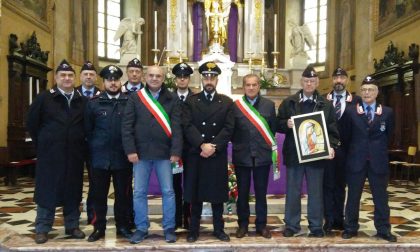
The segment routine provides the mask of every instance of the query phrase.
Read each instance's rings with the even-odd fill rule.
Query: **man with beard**
[[[89,144],[90,158],[92,166],[92,183],[89,188],[93,193],[93,207],[94,217],[92,221],[94,228],[93,233],[89,236],[88,241],[93,242],[105,237],[107,205],[108,195],[111,177],[112,177],[115,197],[114,210],[115,223],[118,234],[126,238],[130,238],[132,233],[129,229],[129,216],[126,210],[131,204],[127,191],[131,183],[131,166],[126,157],[122,146],[121,131],[121,118],[128,99],[126,94],[121,93],[121,83],[120,79],[123,74],[122,70],[114,65],[108,65],[101,70],[100,75],[103,78],[105,91],[91,99],[88,104],[85,113],[85,127]]]
[[[157,176],[162,194],[162,207],[163,211],[162,226],[164,230],[164,237],[166,242],[171,243],[176,242],[175,225],[175,197],[173,189],[173,178],[171,164],[179,161],[182,153],[182,147],[181,108],[178,97],[163,86],[164,74],[162,69],[158,66],[149,66],[146,75],[146,86],[138,92],[130,94],[128,102],[124,114],[122,125],[122,137],[124,149],[129,161],[133,163],[134,183],[134,206],[136,230],[130,240],[133,245],[142,242],[148,235],[148,229],[150,226],[148,215],[148,200],[147,195],[150,176],[153,168]]]
[[[124,83],[122,88],[122,92],[126,92],[129,93],[138,91],[144,87],[144,84],[140,81],[142,81],[143,73],[143,67],[139,59],[135,58],[128,62],[126,72],[128,80]]]
[[[96,70],[94,66],[90,61],[86,61],[83,65],[80,72],[80,77],[81,85],[76,88],[82,95],[88,98],[91,98],[95,96],[100,94],[100,90],[95,85],[97,78],[97,74]],[[90,224],[93,218],[93,212],[92,193],[91,186],[89,186],[87,200],[86,199],[87,219],[87,224]],[[91,176],[91,165],[88,157],[87,158],[86,167],[88,174],[89,185],[93,184]]]
[[[344,140],[349,132],[346,128],[348,124],[348,116],[349,110],[354,109],[355,104],[360,103],[361,99],[359,96],[352,96],[352,94],[345,89],[348,82],[348,76],[345,70],[339,67],[332,73],[333,89],[327,96],[327,100],[331,101],[334,107],[338,129],[340,134],[341,144],[335,151],[335,158],[327,162],[327,166],[324,172],[324,183],[323,187],[324,207],[324,214],[325,222],[323,228],[327,235],[332,233],[332,230],[344,230],[344,217],[345,189],[346,185],[345,180],[345,172],[346,154],[348,150],[348,143]]]
[[[210,61],[202,64],[199,68],[199,72],[202,76],[203,91],[188,98],[183,107],[183,119],[184,133],[190,146],[187,156],[187,166],[189,170],[185,175],[184,199],[191,204],[191,220],[189,232],[187,238],[187,242],[195,242],[198,238],[203,202],[210,202],[212,207],[214,229],[213,234],[216,238],[222,241],[230,241],[229,236],[224,232],[223,209],[223,203],[228,200],[228,180],[227,157],[227,145],[232,134],[234,121],[232,113],[232,99],[216,92],[216,88],[218,81],[218,75],[222,72],[215,62]]]
[[[80,212],[79,208],[82,198],[83,176],[83,165],[85,161],[85,147],[86,147],[83,115],[87,99],[78,91],[74,89],[75,71],[67,61],[63,60],[57,68],[55,74],[56,86],[48,91],[39,94],[29,108],[27,119],[27,128],[36,148],[37,158],[34,199],[37,205],[35,225],[35,242],[39,244],[47,242],[48,238],[48,233],[52,228],[56,207],[63,206],[65,233],[76,239],[82,239],[86,236],[79,228]]]
[[[182,187],[183,175],[182,173],[178,173],[173,175],[173,185],[175,194],[176,204],[176,229],[183,225],[185,229],[189,229],[190,209],[190,205],[186,202],[183,203],[183,192]],[[173,91],[179,98],[180,102],[185,102],[187,98],[194,94],[188,86],[190,81],[190,75],[193,74],[193,69],[186,63],[181,62],[177,64],[173,67],[172,72],[175,76],[175,81],[177,88]],[[182,159],[184,166],[183,174],[185,178],[185,174],[189,169],[185,166],[187,157],[186,153],[189,148],[185,140],[184,142]]]

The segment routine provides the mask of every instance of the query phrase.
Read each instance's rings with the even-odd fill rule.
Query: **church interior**
[[[118,65],[123,71],[131,59],[138,57],[144,66],[159,65],[166,71],[165,84],[173,88],[172,67],[179,62],[186,62],[194,68],[190,86],[195,92],[202,90],[198,68],[204,61],[215,60],[222,70],[216,91],[234,98],[243,94],[242,77],[251,72],[261,76],[261,95],[274,101],[277,108],[285,98],[297,92],[301,87],[300,80],[302,72],[308,64],[314,66],[320,78],[319,92],[325,95],[332,90],[332,72],[338,67],[345,69],[350,77],[346,88],[353,94],[360,94],[360,85],[367,74],[379,81],[379,102],[392,108],[395,114],[395,128],[388,150],[390,160],[420,164],[420,81],[419,66],[420,0],[395,1],[391,0],[376,0],[362,1],[339,0],[140,0],[0,0],[0,162],[0,251],[132,251],[136,250],[207,251],[420,251],[420,165],[405,166],[400,163],[390,163],[391,175],[388,188],[392,230],[399,242],[393,244],[374,238],[375,230],[373,219],[374,205],[367,181],[362,196],[360,218],[361,227],[359,237],[344,241],[338,231],[322,239],[312,239],[305,236],[307,229],[306,211],[307,195],[302,191],[304,232],[295,238],[284,238],[281,234],[284,227],[285,177],[277,183],[271,181],[268,198],[268,225],[274,236],[269,240],[257,236],[252,232],[244,239],[233,238],[237,223],[234,204],[227,209],[224,216],[226,228],[232,238],[230,244],[214,240],[206,230],[211,228],[211,213],[202,219],[201,227],[203,234],[195,244],[186,243],[187,230],[177,229],[178,241],[174,244],[167,244],[162,238],[161,217],[161,198],[158,192],[149,195],[151,225],[149,238],[136,246],[116,236],[112,215],[114,199],[111,188],[108,203],[109,231],[105,239],[96,243],[67,239],[64,232],[62,211],[57,211],[54,227],[48,243],[40,245],[34,243],[36,205],[33,201],[34,181],[35,151],[25,127],[25,117],[31,103],[38,93],[48,90],[54,85],[54,69],[65,58],[78,74],[85,61],[89,60],[99,69],[109,64]],[[88,186],[86,175],[83,191],[81,229],[88,233],[94,228],[86,224],[85,199]],[[102,80],[98,79],[97,87],[102,88]]]

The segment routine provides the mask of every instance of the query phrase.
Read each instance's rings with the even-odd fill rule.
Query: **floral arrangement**
[[[228,167],[228,178],[229,194],[229,198],[227,204],[227,208],[228,214],[232,214],[232,205],[235,204],[237,199],[238,195],[237,181],[235,173],[235,168],[233,164],[229,162]]]
[[[165,75],[164,83],[165,87],[171,90],[172,91],[176,89],[176,86],[174,77],[169,74]]]

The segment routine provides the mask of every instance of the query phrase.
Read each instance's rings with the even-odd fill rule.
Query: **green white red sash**
[[[170,120],[168,115],[160,103],[152,96],[150,92],[147,88],[144,88],[137,92],[138,96],[142,102],[146,107],[152,115],[153,115],[168,137],[171,138],[172,134],[170,123]]]
[[[243,96],[242,99],[238,99],[235,103],[239,109],[251,123],[255,126],[258,131],[262,136],[266,142],[272,149],[272,159],[274,176],[274,180],[280,178],[280,174],[278,166],[279,160],[278,162],[277,144],[274,135],[271,130],[267,122],[264,117],[262,117],[260,113],[247,101],[246,96]]]

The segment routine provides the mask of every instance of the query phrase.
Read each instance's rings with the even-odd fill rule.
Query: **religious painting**
[[[320,111],[291,117],[294,125],[293,130],[299,162],[302,163],[328,158],[330,155],[330,147],[328,135],[323,111]]]
[[[48,8],[49,4],[48,0],[3,0],[4,6],[5,6],[12,10],[17,14],[22,17],[37,25],[47,31],[49,31],[48,22],[47,24],[48,18]]]
[[[355,41],[354,36],[355,32],[355,1],[349,0],[340,0],[336,2],[338,7],[336,14],[336,53],[336,61],[337,65],[347,70],[354,69],[354,63]]]
[[[377,0],[375,8],[377,9],[377,31],[375,39],[379,39],[386,35],[391,33],[408,24],[420,18],[420,0],[407,0],[403,1],[389,0]]]

